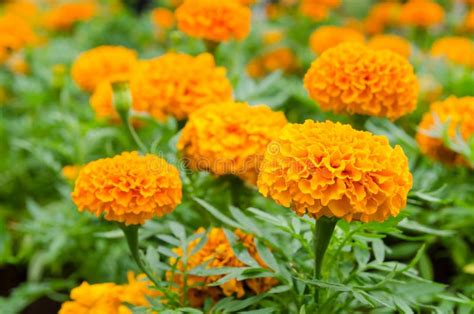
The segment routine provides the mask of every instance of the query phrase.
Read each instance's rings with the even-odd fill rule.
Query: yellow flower
[[[348,221],[384,221],[390,216],[396,216],[406,205],[407,194],[412,185],[412,176],[409,170],[407,158],[399,145],[392,149],[386,137],[373,135],[368,132],[354,130],[351,126],[329,121],[319,123],[309,120],[302,124],[289,124],[281,130],[277,139],[271,145],[279,149],[266,152],[257,183],[260,193],[270,197],[283,206],[290,207],[299,215],[307,214],[316,219],[323,216],[343,218]]]
[[[412,66],[406,59],[391,51],[387,50],[376,51],[358,43],[346,43],[328,50],[315,60],[306,74],[304,80],[304,84],[310,95],[319,105],[324,110],[331,110],[337,112],[344,112],[386,117],[390,119],[395,119],[414,110],[416,107],[419,87]]]
[[[381,33],[386,27],[391,26],[398,25],[400,17],[400,13],[402,5],[397,2],[380,2],[372,6],[368,16],[365,21],[365,28],[368,33],[372,34]]]
[[[287,122],[283,112],[274,112],[266,105],[250,106],[246,103],[228,102],[205,106],[191,115],[183,130],[177,146],[179,150],[183,152],[184,158],[190,168],[194,170],[206,170],[219,176],[229,174],[235,175],[251,183],[255,183],[258,173],[259,166],[268,143],[277,135],[279,131]]]
[[[33,21],[37,18],[39,11],[37,6],[35,3],[28,0],[17,0],[15,1],[7,2],[4,7],[4,13],[15,15],[25,19],[27,21]]]
[[[278,282],[274,278],[265,278],[249,279],[241,281],[232,279],[218,286],[207,286],[222,278],[225,275],[217,275],[204,277],[193,275],[188,275],[186,284],[190,287],[187,297],[192,307],[200,307],[204,304],[205,299],[209,297],[216,301],[223,296],[234,296],[241,298],[245,295],[246,291],[256,294],[262,293],[268,290]],[[187,258],[187,270],[189,271],[198,266],[206,263],[206,268],[212,269],[226,267],[243,267],[248,266],[241,262],[235,255],[231,245],[222,228],[212,228],[207,235],[206,243],[196,252]],[[239,244],[243,245],[253,259],[262,267],[267,267],[259,255],[255,245],[253,236],[245,233],[237,229],[234,234]],[[173,280],[180,286],[184,286],[184,279],[182,275],[176,272],[173,277],[171,272],[167,273],[169,280]],[[176,265],[176,269],[180,272],[184,271],[184,266],[181,259],[174,258],[170,258],[170,265]],[[201,239],[196,239],[191,242],[187,249],[188,254],[200,244]],[[183,252],[181,248],[174,248],[173,252],[182,258]],[[205,233],[204,227],[197,230],[197,233]]]
[[[406,58],[410,56],[411,52],[411,48],[410,44],[407,40],[402,37],[395,35],[383,34],[381,35],[377,35],[371,38],[367,44],[371,48],[377,50],[387,49],[397,53],[402,56]]]
[[[175,14],[179,29],[190,36],[218,42],[234,39],[240,40],[246,38],[250,30],[251,10],[246,6],[241,4],[237,1],[207,0],[185,0],[183,4],[176,10]]]
[[[84,52],[79,55],[72,66],[71,74],[75,82],[83,89],[91,92],[95,89],[97,85],[103,81],[121,81],[128,80],[137,63],[137,54],[134,50],[119,46],[100,46]]]
[[[164,8],[157,8],[152,10],[151,14],[151,18],[154,25],[161,28],[167,29],[173,27],[175,22],[174,18],[174,14],[171,10]]]
[[[85,1],[81,2],[76,2],[62,3],[54,7],[48,12],[44,15],[44,26],[49,29],[57,31],[60,30],[67,30],[71,28],[75,23],[89,20],[95,15],[96,11],[96,5],[92,2]]]
[[[442,139],[443,135],[443,130],[444,124],[448,124],[447,130],[448,136],[451,140],[455,140],[458,134],[462,139],[467,140],[474,134],[474,97],[462,97],[458,98],[453,96],[443,101],[435,102],[431,104],[430,111],[424,114],[419,126],[416,138],[422,152],[434,159],[439,160],[448,164],[466,164],[464,157],[445,146]]]
[[[78,165],[66,165],[68,166],[64,166],[62,170],[62,176],[67,179],[67,180],[72,182],[75,181],[78,176],[80,171],[82,168],[82,166]]]
[[[474,42],[468,38],[460,37],[444,37],[436,40],[433,44],[431,50],[431,54],[434,56],[441,56],[454,63],[462,65],[469,67],[474,67]]]
[[[252,60],[247,66],[247,71],[251,77],[257,78],[277,70],[281,70],[287,73],[291,72],[297,65],[296,58],[292,51],[288,48],[282,47],[268,52],[263,55]]]
[[[125,152],[112,158],[100,159],[89,163],[82,168],[76,181],[72,197],[80,211],[87,210],[99,216],[105,212],[105,219],[125,223],[126,225],[143,223],[154,216],[160,217],[173,211],[180,202],[182,197],[181,182],[178,170],[164,160],[156,156],[148,154],[140,157],[137,152]]]
[[[195,57],[184,54],[174,53],[168,53],[162,56],[144,63],[140,71],[133,76],[130,83],[134,105],[136,111],[148,112],[153,116],[159,118],[159,112],[171,114],[178,119],[185,119],[189,114],[205,105],[215,102],[232,100],[232,87],[226,76],[226,69],[222,67],[217,67],[211,54],[204,53]]]
[[[328,49],[332,48],[342,43],[349,42],[357,42],[364,43],[365,39],[363,34],[355,30],[346,27],[328,26],[322,26],[317,29],[311,34],[310,41],[310,46],[313,52],[317,54],[321,54]]]
[[[283,32],[280,30],[268,30],[263,33],[262,39],[265,45],[270,45],[275,44],[281,41],[283,41],[282,40],[284,36]]]
[[[141,306],[146,307],[150,305],[147,297],[159,296],[162,294],[157,290],[150,289],[152,285],[151,283],[145,274],[140,274],[136,276],[133,272],[129,271],[127,274],[128,283],[123,285],[122,286],[123,290],[120,296],[121,301],[130,304],[137,306]]]
[[[440,24],[444,21],[444,11],[442,6],[437,3],[430,0],[411,0],[403,5],[401,10],[400,17],[400,22],[404,25],[411,26],[424,27],[428,27]]]

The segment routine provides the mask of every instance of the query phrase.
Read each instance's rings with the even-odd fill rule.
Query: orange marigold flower
[[[140,157],[137,152],[125,152],[112,158],[100,159],[89,163],[82,168],[76,181],[72,197],[80,211],[87,210],[98,216],[105,212],[105,219],[128,224],[141,224],[156,215],[160,217],[173,211],[176,206],[181,202],[182,193],[181,188],[181,182],[178,170],[164,160],[156,156],[148,154]]]
[[[246,103],[228,102],[209,105],[191,114],[183,130],[177,146],[179,150],[183,152],[184,157],[190,168],[194,170],[207,170],[219,176],[229,174],[235,175],[251,183],[255,183],[258,173],[259,166],[268,143],[277,135],[279,131],[287,122],[283,112],[274,112],[266,105],[250,106]]]
[[[304,84],[310,95],[319,105],[324,110],[332,110],[336,112],[344,112],[386,117],[390,119],[395,119],[414,110],[416,107],[419,88],[413,68],[407,59],[389,50],[376,51],[358,43],[346,43],[328,50],[315,60],[306,74],[304,80]]]
[[[263,33],[262,38],[264,44],[269,45],[275,44],[281,41],[283,41],[282,40],[284,36],[283,32],[280,30],[268,30]]]
[[[79,173],[82,168],[82,166],[78,165],[66,165],[68,166],[64,166],[62,170],[62,176],[69,181],[73,182],[78,177]]]
[[[9,51],[16,51],[28,45],[35,43],[36,37],[30,25],[23,19],[17,16],[11,14],[7,14],[0,17],[0,48],[7,56]]]
[[[431,54],[434,56],[439,56],[444,57],[451,62],[469,67],[474,67],[474,42],[468,38],[460,37],[452,36],[454,37],[444,37],[437,40],[433,43],[431,50]]]
[[[424,27],[428,27],[440,24],[444,21],[444,11],[442,6],[437,3],[430,0],[411,0],[403,5],[401,10],[400,17],[400,22],[405,25],[411,26]]]
[[[251,10],[246,6],[241,4],[237,1],[207,0],[185,0],[183,4],[176,10],[176,17],[179,29],[190,36],[218,42],[234,39],[240,40],[246,38],[250,30]]]
[[[67,30],[71,28],[75,23],[90,20],[94,16],[96,11],[96,7],[94,3],[86,1],[82,2],[77,2],[63,3],[56,6],[51,9],[44,17],[44,23],[45,27],[51,30]]]
[[[158,291],[150,289],[150,282],[143,273],[137,276],[132,272],[127,272],[128,284],[121,285],[117,285],[113,283],[104,283],[91,285],[86,282],[71,290],[71,297],[72,301],[67,301],[62,304],[59,314],[99,313],[116,314],[131,314],[132,312],[124,303],[136,306],[150,306],[146,297],[151,297],[159,295]]]
[[[431,106],[429,112],[425,113],[419,125],[416,138],[422,152],[434,159],[439,160],[448,164],[456,164],[460,165],[468,163],[464,157],[445,146],[443,142],[443,135],[444,125],[448,124],[447,129],[448,137],[454,141],[459,134],[464,140],[468,140],[474,133],[474,97],[462,97],[458,98],[453,96],[443,101],[434,102]]]
[[[329,13],[329,7],[316,1],[312,0],[302,0],[300,5],[299,7],[299,11],[302,15],[310,18],[316,21],[320,21],[326,19]]]
[[[357,42],[364,43],[365,39],[363,34],[357,31],[350,28],[345,27],[329,26],[322,26],[317,29],[311,34],[310,39],[310,46],[313,52],[317,54],[321,54],[325,51],[342,43],[347,42]]]
[[[396,25],[398,24],[400,17],[400,13],[402,5],[396,2],[382,2],[376,4],[372,6],[368,16],[365,21],[365,27],[367,32],[371,34],[379,33],[383,31],[386,27]]]
[[[167,29],[173,27],[175,22],[174,15],[174,14],[171,10],[164,8],[157,8],[152,10],[151,15],[151,19],[154,25],[161,28]]]
[[[72,301],[67,301],[62,304],[59,314],[97,313],[120,314],[131,313],[131,311],[122,312],[122,310],[128,310],[126,307],[121,305],[120,295],[122,291],[121,287],[118,286],[113,283],[109,283],[95,284],[91,285],[84,281],[82,284],[71,291],[71,297]]]
[[[12,14],[23,18],[27,20],[27,21],[31,21],[35,20],[38,15],[38,8],[36,4],[35,3],[28,0],[19,0],[15,1],[7,2],[4,7],[4,12],[8,14]]]
[[[224,275],[217,275],[204,277],[193,275],[188,275],[187,282],[189,288],[187,297],[192,307],[201,307],[206,298],[210,297],[215,301],[223,296],[235,296],[239,298],[243,297],[246,291],[258,294],[262,293],[268,290],[278,282],[274,278],[269,277],[243,280],[232,279],[218,286],[207,286],[221,279]],[[192,255],[188,257],[186,266],[188,271],[200,265],[207,263],[205,267],[212,269],[226,267],[243,267],[248,266],[241,262],[235,255],[231,244],[227,238],[223,229],[217,228],[212,228],[208,233],[205,245]],[[245,233],[237,229],[234,233],[236,240],[246,248],[250,256],[262,267],[268,267],[258,254],[253,236]],[[175,281],[180,286],[184,285],[184,279],[182,275],[175,271],[173,278],[171,272],[168,272],[168,278]],[[177,270],[181,272],[185,270],[182,259],[170,258],[170,265],[176,265]],[[188,254],[200,244],[201,239],[198,238],[190,243],[187,249]],[[182,258],[183,254],[182,248],[174,248],[172,251]],[[197,233],[205,233],[204,227],[197,230]]]
[[[387,49],[397,53],[402,56],[406,58],[410,56],[411,52],[411,48],[410,44],[407,40],[402,37],[395,35],[384,34],[382,35],[377,35],[371,38],[367,43],[370,48],[377,50]]]
[[[257,78],[277,70],[281,70],[287,73],[291,72],[296,66],[296,58],[292,51],[288,48],[282,47],[266,53],[263,55],[252,60],[247,66],[247,71],[251,77]]]
[[[178,53],[168,53],[160,57],[146,62],[139,72],[133,76],[130,83],[135,109],[139,111],[150,112],[154,117],[153,110],[162,110],[180,119],[184,119],[192,112],[210,103],[232,100],[232,87],[226,76],[226,69],[222,67],[217,67],[211,54],[204,53],[195,57]]]
[[[271,144],[278,149],[266,152],[260,172],[257,185],[262,195],[270,197],[283,206],[290,207],[299,215],[307,214],[316,219],[323,216],[343,218],[347,221],[384,221],[390,216],[397,216],[400,210],[406,206],[407,194],[412,185],[412,176],[409,170],[408,161],[401,147],[392,148],[386,137],[373,135],[369,132],[354,130],[351,126],[329,121],[319,123],[308,119],[304,124],[289,124],[281,130],[277,139]]]
[[[464,20],[463,25],[463,29],[468,32],[474,32],[474,9],[471,9],[467,14]]]
[[[122,81],[127,80],[137,64],[137,54],[134,50],[120,46],[100,46],[84,52],[79,55],[75,61],[72,67],[71,73],[74,80],[82,89],[89,91],[93,91],[100,82],[105,81]]]

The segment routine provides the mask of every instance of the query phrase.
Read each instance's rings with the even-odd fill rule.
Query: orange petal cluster
[[[179,29],[190,36],[217,42],[226,41],[232,39],[240,40],[246,38],[250,30],[251,15],[251,11],[248,7],[233,0],[229,1],[215,0],[185,0],[183,4],[177,8],[175,14]]]
[[[474,97],[456,97],[452,96],[443,101],[434,102],[430,107],[430,111],[425,113],[419,125],[416,138],[422,152],[434,159],[439,160],[447,164],[456,164],[461,165],[466,164],[466,160],[459,154],[451,150],[444,145],[442,138],[444,125],[448,123],[447,130],[449,138],[453,140],[459,135],[466,141],[474,134]]]
[[[135,277],[134,273],[129,271],[128,276],[129,284],[119,285],[113,283],[89,284],[85,282],[71,291],[71,297],[72,301],[67,301],[62,304],[59,314],[99,313],[116,314],[131,314],[132,312],[124,303],[136,306],[149,306],[149,302],[147,301],[146,297],[156,296],[158,292],[150,289],[150,283],[143,273]]]
[[[153,23],[156,27],[158,27],[166,29],[173,27],[175,22],[174,14],[171,10],[164,8],[157,8],[152,10],[151,15],[151,19]]]
[[[228,102],[209,105],[193,113],[190,117],[183,130],[177,146],[183,153],[187,165],[194,170],[207,170],[219,176],[229,174],[235,175],[253,184],[256,182],[259,166],[267,146],[287,122],[283,112],[274,112],[268,107],[264,105],[250,106],[246,103]]]
[[[122,81],[127,80],[137,63],[137,54],[134,50],[120,46],[100,46],[84,52],[79,55],[73,63],[71,73],[74,80],[81,88],[90,92],[94,90],[98,84],[104,81]]]
[[[365,26],[366,32],[370,34],[375,34],[383,32],[386,27],[397,25],[399,22],[402,5],[397,2],[390,1],[386,2],[381,2],[377,3],[372,6],[368,15],[364,22]]]
[[[429,0],[411,0],[402,6],[400,14],[400,23],[403,25],[421,27],[429,27],[434,26],[440,24],[444,21],[444,17],[445,13],[443,7],[437,3],[433,1]]]
[[[397,53],[402,56],[406,58],[410,56],[411,52],[411,48],[410,44],[407,40],[402,37],[396,35],[386,34],[380,34],[382,35],[377,35],[373,37],[368,41],[367,45],[371,48],[377,50],[387,49]]]
[[[363,43],[365,42],[365,38],[363,34],[353,29],[347,27],[329,26],[322,26],[317,29],[311,34],[309,43],[311,48],[313,52],[319,55],[328,49],[332,48],[342,43],[349,42],[356,42]]]
[[[344,112],[385,117],[395,119],[414,110],[416,106],[419,88],[413,68],[407,59],[389,50],[374,50],[358,43],[344,43],[325,52],[317,59],[313,63],[304,78],[304,84],[310,95],[319,105],[324,110],[331,110],[337,112]]]
[[[470,9],[472,10],[469,10],[464,19],[462,27],[465,31],[474,33],[474,9]]]
[[[278,148],[265,154],[257,184],[260,192],[286,207],[290,207],[299,215],[307,214],[316,219],[323,216],[342,218],[348,221],[384,221],[390,216],[397,216],[406,205],[407,194],[412,185],[412,176],[409,170],[408,161],[401,147],[392,148],[386,137],[373,135],[369,132],[354,130],[351,126],[329,121],[319,123],[308,119],[304,124],[289,124],[281,130],[277,139],[271,144]]]
[[[433,44],[431,50],[431,55],[436,56],[444,57],[451,62],[469,67],[474,67],[474,41],[468,38],[455,36],[450,37],[444,37],[436,40]]]
[[[268,290],[277,283],[276,279],[267,277],[240,281],[234,278],[218,286],[206,286],[214,283],[225,275],[216,275],[203,277],[195,275],[188,275],[187,282],[189,288],[187,297],[192,307],[201,307],[206,298],[212,298],[215,302],[223,296],[235,296],[239,298],[243,297],[247,291],[258,295]],[[187,258],[186,270],[191,271],[198,266],[205,264],[207,269],[215,269],[225,267],[243,267],[247,266],[235,256],[231,243],[229,242],[223,229],[217,228],[212,228],[207,234],[206,244],[195,253]],[[262,267],[266,268],[267,266],[258,254],[253,236],[236,229],[234,234],[239,245],[245,247],[251,257]],[[168,278],[175,281],[180,286],[184,286],[184,280],[183,275],[177,272],[174,273],[168,272]],[[175,266],[177,271],[182,272],[185,268],[182,259],[170,258],[170,265]],[[201,239],[195,239],[188,245],[187,252],[192,252],[200,243]],[[181,248],[174,248],[173,250],[179,257],[183,257],[183,252]],[[196,233],[205,233],[204,228],[200,227]]]
[[[11,53],[19,50],[31,44],[35,43],[36,39],[35,33],[30,25],[23,19],[15,15],[11,14],[7,14],[0,17],[0,62],[6,60]]]
[[[159,157],[149,154],[141,156],[136,152],[125,152],[112,158],[100,159],[89,163],[82,168],[76,181],[72,197],[74,202],[78,207],[80,211],[87,210],[99,216],[105,212],[105,219],[120,222],[127,225],[134,224],[142,224],[155,215],[159,217],[171,212],[181,201],[182,194],[180,177],[177,169]]]
[[[250,61],[250,62],[247,66],[247,71],[250,76],[254,78],[258,78],[277,70],[281,70],[287,73],[289,73],[294,70],[297,66],[297,62],[295,56],[290,48],[282,47],[283,48],[278,48],[268,52]]]
[[[79,2],[70,2],[58,4],[45,14],[43,22],[45,27],[51,30],[59,31],[62,30],[68,30],[73,27],[75,23],[89,20],[95,15],[96,11],[96,6],[93,2],[85,1]]]
[[[62,176],[69,181],[74,182],[77,177],[78,177],[79,173],[82,168],[82,166],[78,165],[66,165],[68,166],[64,166],[62,170]]]
[[[299,10],[301,14],[310,18],[316,21],[324,20],[328,15],[330,10],[339,6],[341,2],[340,0],[302,0],[299,7]]]

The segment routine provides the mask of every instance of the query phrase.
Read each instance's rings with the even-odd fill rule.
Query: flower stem
[[[126,238],[128,246],[134,260],[138,266],[147,276],[156,287],[159,287],[158,281],[154,277],[144,263],[140,256],[139,248],[138,244],[139,240],[138,239],[138,235],[139,225],[131,225],[125,226],[127,225],[119,224]]]
[[[314,276],[315,280],[320,280],[322,277],[322,268],[324,256],[334,231],[337,220],[333,218],[322,217],[316,221],[316,227],[314,233],[314,245],[315,255],[314,272]],[[315,303],[319,305],[320,295],[320,288],[318,288],[315,294]]]

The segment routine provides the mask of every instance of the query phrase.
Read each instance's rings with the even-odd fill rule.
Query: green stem
[[[319,281],[322,277],[322,268],[324,256],[327,249],[336,225],[337,220],[333,218],[322,217],[316,221],[316,227],[314,233],[314,247],[315,253],[314,274],[314,278]],[[315,294],[315,300],[316,304],[319,304],[320,296],[320,290],[319,287]]]
[[[219,42],[208,40],[203,41],[205,42],[206,50],[211,54],[215,56],[216,51],[219,45]]]
[[[140,256],[139,248],[138,243],[138,235],[139,225],[130,225],[126,226],[122,224],[119,224],[126,238],[128,246],[134,260],[138,266],[147,276],[156,287],[159,287],[159,283],[154,277],[145,265],[142,260]]]
[[[148,151],[145,144],[143,142],[138,135],[135,129],[132,124],[131,120],[128,116],[127,121],[127,125],[128,131],[131,137],[141,152],[142,151],[143,153],[147,153]]]

